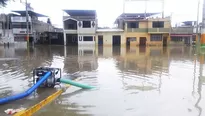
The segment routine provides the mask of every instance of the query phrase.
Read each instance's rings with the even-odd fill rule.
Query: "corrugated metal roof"
[[[44,17],[48,17],[48,16],[38,13],[37,13],[33,11],[28,11],[28,14],[31,16]],[[21,14],[22,16],[26,16],[26,11],[11,11],[13,12]]]
[[[143,13],[123,13],[119,16],[118,16],[114,23],[118,23],[117,22],[118,19],[129,20],[135,20],[146,19],[144,18],[148,17],[159,14],[161,13],[145,13],[147,14]]]
[[[73,16],[96,16],[96,10],[62,10],[65,11],[68,15]]]
[[[119,29],[97,29],[97,32],[123,32],[125,30]]]

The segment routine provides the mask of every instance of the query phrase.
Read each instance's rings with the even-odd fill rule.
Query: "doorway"
[[[140,37],[140,41],[139,45],[142,46],[146,46],[146,39],[147,41],[146,37]]]
[[[98,45],[102,46],[103,44],[103,35],[99,35],[98,38]]]
[[[112,43],[113,46],[120,46],[121,44],[121,36],[119,35],[113,35],[112,40],[113,40]]]
[[[167,46],[167,37],[163,37],[163,46]]]
[[[76,34],[66,34],[66,41],[67,45],[78,45],[78,35]]]
[[[130,46],[130,42],[131,38],[129,37],[127,37],[126,40],[126,45],[129,46]]]

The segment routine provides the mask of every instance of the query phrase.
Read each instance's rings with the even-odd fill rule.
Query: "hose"
[[[0,98],[0,104],[3,104],[13,101],[20,99],[21,99],[28,96],[38,88],[43,82],[47,80],[47,79],[51,74],[51,72],[47,72],[43,77],[41,77],[39,81],[34,85],[26,91],[22,93],[16,95],[3,98]]]

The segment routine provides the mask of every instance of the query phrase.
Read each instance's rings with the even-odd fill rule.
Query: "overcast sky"
[[[115,18],[123,12],[123,0],[56,0],[58,1],[50,0],[27,0],[29,1],[36,12],[44,14],[50,17],[53,24],[59,27],[63,26],[62,25],[62,16],[63,14],[62,9],[93,9],[97,10],[98,19],[99,23],[99,26],[112,26],[113,22],[114,22]],[[196,20],[197,16],[197,0],[165,0],[165,14],[169,16],[172,12],[173,14],[173,18],[172,19],[174,23],[186,20]],[[134,1],[130,2],[126,2],[125,12],[129,13],[130,12],[140,13],[145,11],[145,2],[139,1],[137,2]],[[150,2],[147,2],[147,12],[161,12],[162,10],[162,3],[158,1],[152,2],[154,1],[150,0]],[[2,9],[1,12],[5,12],[6,13],[10,11],[11,10],[24,10],[25,6],[21,3],[16,0],[16,2],[10,2],[7,7],[7,8]],[[200,9],[200,22],[202,19],[202,8],[203,0],[201,0]]]

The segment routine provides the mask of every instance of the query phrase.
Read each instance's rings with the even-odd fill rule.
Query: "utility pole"
[[[26,6],[26,35],[27,45],[29,48],[29,18],[28,9],[28,5],[27,0],[25,1],[26,3],[25,2]]]
[[[196,28],[196,32],[197,44],[200,45],[200,41],[199,30],[199,10],[200,4],[200,0],[198,0],[197,13],[197,23],[195,24],[197,24]]]

